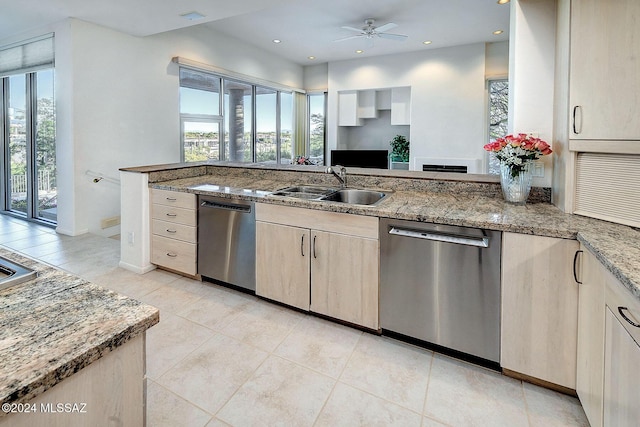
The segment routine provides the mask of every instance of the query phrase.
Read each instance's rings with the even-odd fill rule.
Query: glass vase
[[[506,202],[515,204],[524,205],[526,202],[530,192],[531,188],[532,177],[531,162],[527,162],[521,170],[513,169],[511,165],[501,163],[500,168],[501,184],[503,196]]]

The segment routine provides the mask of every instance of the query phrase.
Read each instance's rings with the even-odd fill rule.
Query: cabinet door
[[[605,301],[605,289],[606,277],[604,268],[591,252],[584,248],[581,257],[582,271],[579,288],[577,369],[576,390],[591,426],[596,427],[602,426],[603,381],[604,349]]]
[[[638,58],[638,41],[640,37],[640,2],[636,0],[618,0],[614,1],[592,0],[572,0],[571,5],[571,39],[570,114],[575,114],[575,131],[571,129],[571,139],[630,140],[640,140],[640,122],[637,118],[640,114],[640,62]]]
[[[343,91],[338,93],[338,126],[362,126],[362,121],[358,116],[358,91]]]
[[[309,284],[310,278],[310,231],[306,229],[262,222],[258,221],[256,225],[256,294],[289,305],[305,310],[309,310],[310,290]]]
[[[501,366],[506,369],[575,390],[578,293],[578,289],[573,276],[573,257],[579,246],[578,241],[510,233],[503,233],[502,254],[502,289]]]
[[[379,255],[379,249],[378,240],[356,237],[334,233],[312,231],[312,253],[311,274],[312,279],[311,294],[311,311],[373,329],[378,329]]]
[[[606,312],[605,376],[604,389],[604,427],[636,427],[640,421],[640,405],[638,401],[640,393],[640,346],[634,340],[611,310],[617,311],[617,307],[607,307]]]

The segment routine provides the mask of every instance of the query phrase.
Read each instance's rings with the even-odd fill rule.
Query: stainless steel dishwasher
[[[415,340],[420,344],[440,350],[453,350],[454,355],[495,369],[499,369],[500,351],[500,304],[501,232],[478,229],[390,219],[380,219],[380,255],[380,323],[384,334]]]
[[[253,202],[205,196],[199,196],[198,201],[198,272],[201,276],[255,292],[255,212]]]

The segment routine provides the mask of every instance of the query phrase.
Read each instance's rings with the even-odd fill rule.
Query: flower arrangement
[[[541,156],[551,154],[552,151],[548,143],[540,139],[523,133],[515,135],[508,135],[491,143],[484,145],[484,149],[495,153],[497,159],[504,165],[508,166],[512,177],[514,178],[520,175],[520,174],[530,162],[539,159]]]
[[[301,165],[312,165],[313,163],[308,157],[302,156],[296,156],[294,160],[293,159],[292,164]]]

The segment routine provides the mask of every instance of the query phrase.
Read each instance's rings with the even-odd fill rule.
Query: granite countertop
[[[0,256],[37,271],[38,277],[28,282],[0,291],[0,403],[18,403],[27,402],[129,340],[139,335],[159,321],[158,309],[90,283],[85,280],[0,247]]]
[[[310,174],[295,180],[298,174],[288,174],[289,179],[284,181],[277,172],[252,172],[245,175],[238,173],[227,175],[208,174],[184,177],[179,173],[170,172],[160,176],[167,179],[149,183],[153,188],[276,204],[337,212],[464,226],[566,239],[577,239],[588,247],[605,266],[610,270],[635,297],[640,297],[640,232],[630,227],[586,217],[564,213],[551,203],[529,203],[523,206],[509,204],[495,194],[484,195],[476,191],[454,191],[433,191],[433,184],[427,189],[418,186],[414,189],[405,185],[395,189],[378,205],[366,206],[274,196],[269,193],[287,186],[306,183],[327,185],[326,173],[316,179]],[[375,178],[361,178],[352,186],[385,189],[391,181]],[[162,170],[150,169],[141,173]],[[474,184],[457,183],[462,186]],[[332,184],[337,187],[337,181]]]

